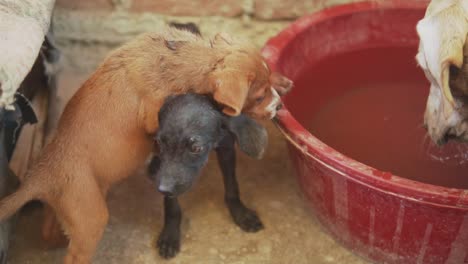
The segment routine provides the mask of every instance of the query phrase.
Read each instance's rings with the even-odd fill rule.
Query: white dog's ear
[[[467,38],[468,28],[468,1],[464,0],[432,0],[427,9],[425,17],[417,24],[417,30],[420,40],[419,50],[416,58],[419,64],[424,70],[427,77],[432,84],[440,88],[445,99],[453,106],[455,102],[449,86],[450,70],[452,66],[461,69],[463,65],[463,49]]]

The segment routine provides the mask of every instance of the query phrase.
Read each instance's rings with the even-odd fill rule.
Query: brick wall
[[[246,39],[261,48],[269,38],[275,35],[295,19],[300,16],[331,6],[360,0],[223,0],[57,0],[53,20],[53,26],[57,43],[62,51],[63,65],[67,69],[62,72],[69,74],[60,79],[65,81],[60,84],[59,95],[61,99],[57,104],[57,112],[59,113],[70,96],[75,92],[79,85],[97,66],[111,49],[143,32],[152,31],[164,26],[169,22],[195,22],[199,27],[203,35],[211,35],[218,32],[226,32],[232,35]],[[77,78],[81,78],[75,82],[68,81]],[[415,1],[429,1],[427,0],[411,0]],[[373,0],[377,1],[389,1],[387,0]]]
[[[275,35],[297,17],[330,6],[357,0],[213,0],[100,0],[56,0],[56,6],[53,23],[58,43],[62,49],[68,64],[80,69],[88,71],[94,68],[110,49],[142,32],[155,30],[170,21],[181,22],[194,22],[199,26],[203,34],[208,35],[222,31],[244,38],[248,39],[259,47],[263,46],[267,39]],[[87,52],[82,51],[85,46]]]
[[[265,20],[288,19],[292,19],[321,7],[338,3],[346,2],[346,0],[266,0],[214,0],[216,1],[204,0],[104,0],[57,0],[57,7],[74,10],[103,11],[125,10],[131,12],[148,12],[174,16],[212,16],[239,17],[243,15],[248,15],[254,18]]]

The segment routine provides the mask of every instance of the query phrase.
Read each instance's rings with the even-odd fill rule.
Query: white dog
[[[468,55],[467,35],[468,31],[468,0],[432,0],[427,9],[425,16],[417,25],[417,30],[420,40],[419,50],[416,58],[419,64],[424,71],[431,85],[424,118],[430,137],[438,144],[443,144],[450,138],[454,138],[468,141],[468,60],[464,57]]]

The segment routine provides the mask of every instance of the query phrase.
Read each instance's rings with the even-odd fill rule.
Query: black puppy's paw
[[[159,249],[159,255],[162,257],[167,259],[175,257],[180,250],[180,237],[178,234],[170,233],[172,232],[167,232],[163,230],[159,237],[157,244],[157,246]]]
[[[264,227],[256,212],[247,208],[242,206],[243,207],[239,207],[235,210],[232,210],[231,213],[232,216],[234,221],[243,231],[248,232],[256,232],[264,228]]]

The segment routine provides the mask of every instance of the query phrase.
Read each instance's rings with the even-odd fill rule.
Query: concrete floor
[[[254,234],[242,232],[231,220],[223,201],[223,189],[221,175],[213,156],[193,190],[181,198],[184,216],[182,225],[183,237],[181,253],[172,260],[168,261],[163,260],[157,255],[154,247],[156,238],[162,226],[162,197],[155,190],[143,171],[114,187],[108,198],[111,218],[93,263],[109,264],[114,263],[237,263],[293,263],[298,264],[345,263],[350,264],[367,263],[339,245],[329,236],[322,231],[301,196],[290,165],[284,143],[280,135],[272,125],[267,125],[270,132],[270,146],[266,157],[260,161],[251,160],[240,153],[238,163],[238,175],[243,199],[248,206],[257,210],[265,226],[264,230]],[[44,251],[39,236],[40,210],[39,206],[28,206],[21,215],[13,242],[9,264],[25,264],[60,263],[65,250]]]
[[[232,222],[223,201],[223,189],[221,175],[213,156],[193,190],[182,197],[181,201],[184,215],[182,227],[183,233],[182,248],[180,254],[170,261],[163,260],[157,255],[154,247],[156,238],[162,226],[162,197],[155,190],[143,171],[114,187],[108,198],[111,218],[93,263],[109,264],[114,263],[237,263],[291,263],[300,264],[343,263],[350,264],[367,263],[336,243],[331,237],[324,233],[314,219],[301,196],[293,175],[284,144],[279,134],[273,126],[268,125],[271,137],[271,142],[266,157],[260,161],[252,160],[240,154],[238,164],[238,177],[243,199],[247,205],[257,210],[266,228],[258,233],[244,233]],[[42,248],[39,235],[40,207],[29,207],[23,210],[14,239],[9,264],[19,264],[60,263],[65,250],[46,251]]]
[[[311,264],[332,263],[363,264],[367,263],[339,245],[322,230],[302,198],[289,161],[285,141],[270,121],[267,125],[270,137],[270,144],[264,159],[260,161],[252,160],[239,153],[237,171],[242,197],[247,206],[257,211],[266,228],[257,233],[245,233],[233,223],[224,204],[222,178],[214,156],[210,160],[199,180],[192,190],[181,198],[183,213],[181,252],[174,259],[167,261],[160,258],[155,249],[155,241],[163,224],[162,211],[162,197],[156,190],[145,174],[144,167],[140,172],[114,187],[109,194],[108,203],[110,210],[110,220],[93,262],[102,264],[127,263],[230,263],[234,264],[249,263],[278,263]],[[40,236],[41,210],[37,204],[23,210],[17,226],[8,264],[43,264],[60,263],[65,250],[46,251],[41,243]],[[59,79],[59,87],[78,87],[90,73],[70,70],[64,70]]]

